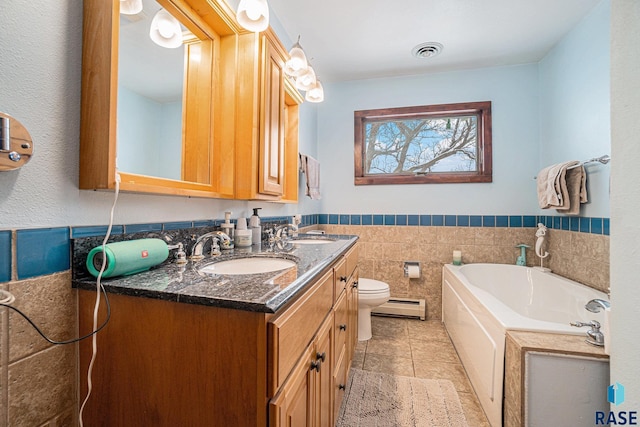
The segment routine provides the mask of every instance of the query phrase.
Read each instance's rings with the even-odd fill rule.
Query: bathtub
[[[586,328],[571,327],[569,322],[596,320],[603,324],[604,313],[589,313],[583,306],[590,300],[596,298],[607,299],[606,294],[559,276],[527,267],[499,264],[469,264],[462,266],[445,265],[443,269],[442,289],[443,321],[474,389],[491,425],[495,427],[502,426],[505,337],[507,330],[535,331],[549,333],[585,335]]]

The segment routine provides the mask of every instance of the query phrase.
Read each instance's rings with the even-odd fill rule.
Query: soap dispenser
[[[261,244],[262,236],[262,232],[261,221],[257,211],[262,208],[253,208],[253,214],[250,218],[249,223],[249,227],[252,232],[252,241],[253,245],[257,245]]]
[[[220,225],[222,231],[230,238],[230,242],[226,245],[227,246],[223,245],[222,249],[233,249],[234,245],[235,233],[235,226],[230,220],[232,212],[228,211],[225,214],[225,222]]]

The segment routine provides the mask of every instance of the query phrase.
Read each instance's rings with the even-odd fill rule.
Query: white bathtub
[[[568,334],[585,334],[586,328],[570,327],[569,322],[596,320],[603,323],[603,313],[589,313],[583,306],[590,300],[596,298],[607,299],[606,294],[556,275],[521,266],[497,264],[470,264],[462,266],[445,265],[443,271],[442,293],[444,323],[491,425],[495,427],[502,426],[502,411],[505,339],[506,330],[518,330]]]

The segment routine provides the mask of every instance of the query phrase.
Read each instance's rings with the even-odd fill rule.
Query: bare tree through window
[[[355,136],[356,184],[420,183],[429,182],[491,182],[491,125],[490,102],[482,103],[454,104],[361,111],[355,111]]]

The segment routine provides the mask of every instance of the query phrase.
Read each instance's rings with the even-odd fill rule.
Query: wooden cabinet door
[[[358,338],[358,285],[359,275],[357,265],[354,271],[347,286],[347,293],[348,329],[347,344],[346,342],[349,365],[353,359],[353,355]]]
[[[261,121],[259,167],[259,193],[282,196],[284,192],[284,176],[285,170],[284,159],[285,150],[284,141],[284,110],[285,106],[284,87],[284,75],[283,71],[284,61],[277,51],[265,36],[263,40],[264,53],[263,74],[261,80],[262,86],[261,90],[262,104]]]
[[[289,427],[312,426],[314,421],[315,375],[315,369],[311,366],[315,366],[316,360],[316,351],[312,343],[305,352],[302,358],[291,374],[288,380],[278,393],[271,401],[269,405],[269,416],[270,420],[269,425],[273,427]]]
[[[327,317],[316,338],[316,361],[318,367],[315,374],[316,387],[315,406],[315,416],[316,418],[315,427],[330,427],[334,425],[333,409],[333,389],[332,385],[333,377],[333,359],[334,355],[332,350],[333,344],[333,320],[331,315]]]

